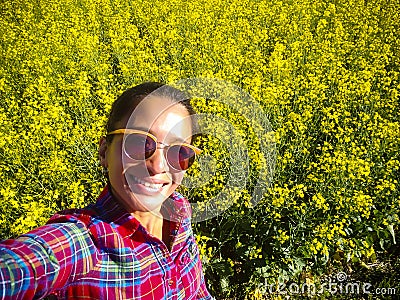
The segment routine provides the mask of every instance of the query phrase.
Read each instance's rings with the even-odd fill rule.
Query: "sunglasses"
[[[169,144],[158,142],[156,137],[148,132],[132,129],[119,129],[108,133],[107,135],[122,134],[126,134],[123,146],[124,153],[130,158],[136,160],[146,160],[153,156],[157,149],[165,149],[164,154],[167,162],[169,166],[176,170],[181,171],[188,169],[192,165],[195,160],[196,155],[200,154],[201,150],[187,143],[181,143],[181,142]],[[158,144],[162,145],[163,147],[158,147]]]

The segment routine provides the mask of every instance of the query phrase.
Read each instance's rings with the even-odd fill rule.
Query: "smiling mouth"
[[[160,190],[163,186],[167,185],[169,183],[151,183],[147,181],[141,179],[133,175],[129,175],[129,176],[132,180],[134,182],[143,186],[148,190],[152,192],[156,192]]]

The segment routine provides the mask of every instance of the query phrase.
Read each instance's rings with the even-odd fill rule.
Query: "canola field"
[[[232,0],[159,1],[143,0],[101,0],[30,1],[3,1],[0,12],[0,239],[14,237],[44,223],[55,212],[61,209],[84,206],[95,199],[105,182],[98,165],[97,148],[111,104],[124,89],[145,81],[175,82],[180,79],[197,77],[218,79],[233,83],[255,98],[270,122],[276,147],[276,162],[272,182],[257,205],[251,205],[250,198],[258,172],[262,174],[265,161],[251,127],[240,115],[227,113],[226,107],[216,102],[199,100],[195,104],[198,111],[222,116],[242,133],[248,147],[249,171],[247,185],[233,192],[230,207],[214,218],[193,224],[200,249],[209,289],[217,299],[280,299],[284,296],[275,287],[293,282],[320,283],[322,277],[344,272],[352,279],[352,270],[368,270],[398,251],[400,190],[399,186],[400,150],[400,4],[394,0],[306,1]],[[183,188],[182,192],[193,202],[213,197],[224,186],[230,171],[229,160],[225,160],[230,149],[211,137],[198,141],[215,163],[215,171],[206,183],[194,189]],[[373,284],[400,288],[399,277]],[[190,172],[199,179],[202,175],[198,165]],[[332,299],[333,294],[321,293],[318,297]]]

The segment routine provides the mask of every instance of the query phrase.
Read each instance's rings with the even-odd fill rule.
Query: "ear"
[[[108,164],[106,159],[106,155],[107,145],[106,138],[104,137],[102,137],[99,142],[99,159],[101,166],[102,166],[106,168],[108,167]]]

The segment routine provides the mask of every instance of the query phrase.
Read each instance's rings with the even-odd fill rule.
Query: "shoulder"
[[[30,240],[42,244],[46,244],[52,247],[65,247],[68,245],[73,248],[79,244],[91,244],[91,236],[89,228],[93,222],[94,213],[87,210],[68,210],[59,212],[52,216],[46,224],[20,236],[19,240]]]
[[[58,269],[62,267],[67,269],[72,260],[74,265],[80,260],[90,257],[96,252],[96,248],[91,236],[84,222],[71,219],[68,221],[63,220],[62,222],[56,217],[52,217],[54,222],[50,222],[21,235],[15,239],[4,240],[0,245],[0,251],[4,254],[7,252],[9,256],[14,258],[19,262],[25,262],[28,267],[30,262],[38,261],[37,266],[41,265],[49,267],[54,266]]]
[[[88,208],[80,209],[69,209],[58,212],[51,217],[48,221],[47,224],[54,224],[73,223],[77,224],[78,223],[85,224],[83,225],[90,226],[93,222],[93,221],[98,215],[96,211],[90,206]]]
[[[99,207],[99,205],[110,198],[110,195],[106,186],[103,190],[98,197],[96,202],[88,205],[84,208],[68,209],[63,210],[56,213],[48,220],[47,225],[53,224],[55,226],[63,226],[61,225],[55,225],[58,224],[76,224],[80,227],[83,226],[87,228],[91,226],[98,221],[103,213],[104,207]]]
[[[98,213],[95,205],[91,205],[86,208],[80,209],[69,209],[61,211],[52,216],[47,223],[46,226],[51,226],[55,228],[59,231],[70,231],[65,233],[66,235],[76,239],[79,235],[85,239],[89,239],[98,247],[100,246],[99,239],[104,236],[113,232],[113,226],[102,219],[99,212]]]

